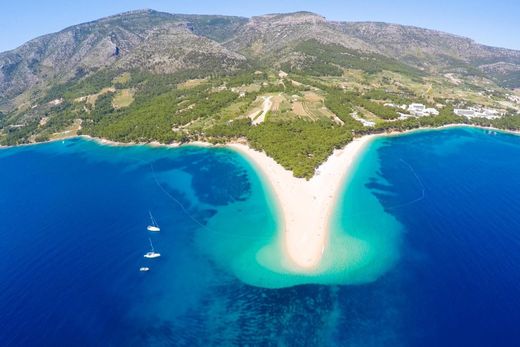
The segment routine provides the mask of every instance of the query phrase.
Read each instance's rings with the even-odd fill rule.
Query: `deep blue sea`
[[[345,346],[520,346],[520,137],[470,128],[455,128],[436,131],[425,131],[375,140],[361,156],[335,213],[335,226],[363,242],[367,253],[354,275],[367,274],[359,284],[339,285],[308,284],[275,289],[286,276],[286,285],[309,282],[291,274],[278,274],[275,286],[268,270],[261,268],[255,258],[259,249],[276,239],[278,226],[277,213],[269,192],[251,165],[240,155],[227,149],[126,147],[111,147],[80,139],[0,150],[0,346],[208,346],[212,345]],[[150,210],[163,230],[156,235],[146,232]],[[149,249],[149,236],[162,258],[152,260],[142,258]],[[333,254],[349,253],[336,244]],[[138,272],[141,266],[151,267],[149,273]]]

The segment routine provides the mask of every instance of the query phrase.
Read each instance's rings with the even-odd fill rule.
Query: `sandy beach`
[[[377,135],[369,135],[354,140],[341,150],[337,150],[318,168],[314,177],[308,181],[304,179],[294,177],[291,172],[285,169],[264,153],[254,150],[243,144],[232,144],[228,146],[247,156],[256,166],[269,184],[276,198],[282,221],[283,229],[280,233],[281,240],[289,258],[298,269],[310,272],[318,266],[328,243],[329,221],[338,198],[338,193],[342,190],[343,184],[353,165],[357,156],[363,149]]]

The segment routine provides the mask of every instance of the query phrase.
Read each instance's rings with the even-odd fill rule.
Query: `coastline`
[[[168,144],[161,143],[157,141],[147,142],[121,142],[110,140],[103,138],[99,138],[88,135],[75,135],[39,142],[29,143],[14,145],[0,145],[0,149],[5,149],[23,147],[45,144],[69,140],[77,138],[95,142],[101,145],[119,147],[144,146],[155,148],[177,148],[185,146],[214,147],[226,147],[231,144],[238,143],[246,145],[247,141],[233,141],[223,144],[215,144],[203,141],[195,141],[183,143],[179,142]],[[442,130],[450,128],[464,128],[464,127],[495,131],[508,134],[520,136],[520,130],[511,130],[460,123],[461,124],[450,124],[437,127],[423,127],[401,131],[384,132],[364,135],[353,139],[356,140],[368,136],[384,137],[401,136],[417,132]]]
[[[195,141],[187,143],[179,143],[165,144],[155,141],[150,142],[146,143],[140,143],[130,142],[126,143],[114,141],[102,138],[98,138],[87,135],[78,135],[70,138],[80,138],[95,142],[102,145],[117,147],[145,146],[156,148],[178,148],[184,146],[212,147],[217,147],[209,142]]]
[[[274,196],[281,221],[281,229],[278,234],[279,243],[288,259],[291,266],[306,274],[316,271],[322,259],[329,240],[331,217],[345,183],[347,179],[351,174],[357,159],[368,145],[377,138],[386,137],[401,136],[418,132],[468,127],[490,130],[519,135],[519,132],[461,124],[453,124],[435,128],[421,128],[409,130],[366,135],[356,138],[340,150],[335,150],[329,158],[316,169],[316,174],[308,181],[304,179],[294,177],[292,172],[284,168],[264,152],[257,151],[249,146],[246,141],[237,141],[225,144],[213,144],[201,141],[185,143],[162,144],[158,142],[144,143],[122,143],[105,139],[95,138],[87,135],[75,136],[66,139],[80,138],[103,145],[118,147],[145,146],[167,148],[176,148],[188,146],[223,148],[228,148],[242,154],[255,167],[256,171],[260,174]],[[46,142],[65,141],[65,138]],[[7,146],[2,148],[21,147],[19,146]],[[29,146],[37,144],[28,144],[20,146]]]
[[[5,149],[26,147],[46,144],[74,139],[78,138],[81,139],[94,142],[100,145],[115,147],[124,147],[141,146],[145,146],[153,148],[177,148],[185,146],[212,147],[226,146],[224,145],[215,145],[211,143],[202,141],[194,141],[186,143],[175,143],[167,144],[161,143],[157,141],[147,142],[119,142],[103,138],[99,138],[88,135],[74,135],[45,141],[5,146],[0,144],[0,149]]]
[[[356,160],[370,142],[382,135],[367,135],[354,140],[343,148],[335,151],[317,170],[315,175],[308,181],[304,179],[294,177],[291,172],[285,169],[264,153],[252,149],[246,145],[235,143],[227,146],[244,155],[252,162],[269,186],[275,196],[282,221],[282,229],[279,233],[279,240],[293,266],[304,272],[311,272],[318,267],[326,248],[329,239],[330,219],[345,181],[350,174]]]

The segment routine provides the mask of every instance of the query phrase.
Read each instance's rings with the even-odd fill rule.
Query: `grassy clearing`
[[[135,91],[131,89],[122,89],[117,92],[114,97],[112,101],[112,104],[115,109],[119,109],[124,108],[129,106],[133,103]]]
[[[108,88],[104,88],[99,92],[98,93],[80,97],[75,99],[74,102],[84,102],[92,107],[94,107],[99,97],[108,93],[113,93],[117,90],[113,87],[106,87]]]
[[[108,88],[103,88],[99,93],[90,95],[86,97],[86,103],[94,107],[96,103],[98,98],[103,95],[110,93],[114,93],[116,90],[115,88],[111,87],[106,87]]]
[[[248,104],[249,104],[247,101],[243,100],[244,101],[237,102],[230,105],[226,107],[219,112],[222,121],[228,121],[244,116],[244,113],[248,115],[250,111],[244,112],[244,110],[248,108]]]

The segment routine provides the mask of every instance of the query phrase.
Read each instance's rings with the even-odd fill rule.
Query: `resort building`
[[[409,105],[399,105],[391,103],[384,104],[385,107],[397,108],[404,111],[408,111],[409,114],[401,113],[399,114],[401,115],[400,119],[404,119],[409,118],[413,116],[417,117],[430,116],[435,116],[439,115],[439,111],[434,108],[428,108],[423,104],[417,103],[413,103]]]
[[[480,118],[493,119],[500,118],[505,113],[494,109],[479,108],[473,107],[471,107],[467,109],[455,109],[454,112],[457,115],[465,117],[470,119],[473,118]]]
[[[425,112],[423,111],[427,108],[426,107],[425,105],[416,103],[413,103],[408,106],[408,110],[411,112]]]
[[[439,112],[434,108],[427,108],[425,105],[417,103],[413,103],[408,106],[408,110],[411,115],[419,117],[426,116],[435,115],[433,116],[439,115]]]

